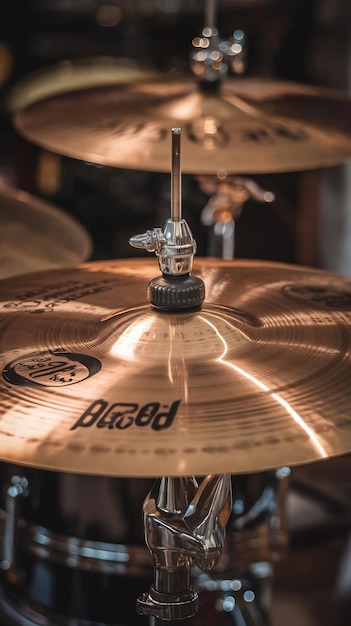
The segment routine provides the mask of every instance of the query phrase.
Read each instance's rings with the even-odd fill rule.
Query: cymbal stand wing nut
[[[145,249],[156,254],[162,275],[150,281],[148,289],[149,300],[157,309],[173,310],[193,308],[201,305],[205,297],[205,287],[202,280],[194,276],[190,276],[193,264],[193,258],[196,252],[196,242],[193,237],[187,222],[183,219],[177,220],[168,219],[163,230],[159,228],[147,231],[143,234],[131,237],[129,241],[133,247]]]
[[[188,274],[192,271],[193,259],[196,252],[196,244],[186,220],[174,221],[168,218],[163,231],[160,227],[149,230],[142,234],[133,236],[130,240],[130,243],[133,247],[145,249],[149,252],[154,252],[158,258],[159,266],[162,273],[173,276]]]

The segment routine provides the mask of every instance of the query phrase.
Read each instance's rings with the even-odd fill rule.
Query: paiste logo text
[[[124,430],[133,426],[140,427],[149,427],[156,431],[163,430],[170,427],[173,422],[180,404],[182,400],[176,400],[170,405],[162,405],[158,402],[150,402],[142,406],[137,403],[116,403],[110,404],[106,401],[102,399],[95,400],[71,428],[70,430],[75,430],[79,428],[89,428],[94,427],[99,429],[118,430]]]

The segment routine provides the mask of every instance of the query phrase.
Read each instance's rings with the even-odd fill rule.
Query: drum
[[[105,624],[123,626],[135,624],[136,614],[135,605],[137,597],[151,586],[153,574],[152,560],[144,543],[142,519],[142,502],[153,481],[141,479],[124,479],[68,474],[37,470],[2,464],[1,469],[3,489],[1,507],[2,534],[3,538],[2,579],[0,598],[1,624],[7,620],[11,626],[43,626]],[[139,624],[149,623],[147,618],[139,617]]]
[[[3,545],[1,566],[2,580],[0,591],[0,614],[12,626],[62,625],[77,626],[93,624],[127,626],[135,624],[136,614],[135,605],[137,597],[150,588],[153,580],[153,563],[145,544],[142,517],[143,500],[154,482],[150,479],[133,479],[62,473],[27,468],[2,463],[0,467],[2,484],[1,515]],[[285,536],[282,526],[277,524],[278,514],[284,501],[287,473],[280,471],[241,476],[233,479],[234,501],[223,558],[214,572],[209,574],[193,571],[194,584],[198,587],[200,595],[200,613],[196,619],[201,619],[215,588],[217,602],[223,602],[235,583],[240,586],[234,592],[244,607],[264,610],[265,599],[261,589],[271,582],[271,564],[281,550]],[[256,603],[247,602],[253,587],[256,591]],[[140,617],[140,624],[147,623],[148,618]]]

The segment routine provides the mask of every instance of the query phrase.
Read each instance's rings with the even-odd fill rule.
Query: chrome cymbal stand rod
[[[172,131],[172,160],[171,183],[171,218],[167,219],[164,229],[158,227],[130,238],[129,242],[133,247],[140,248],[156,254],[162,275],[150,280],[148,287],[148,299],[153,306],[160,310],[185,310],[198,307],[203,303],[205,296],[205,289],[203,281],[197,277],[190,275],[197,246],[187,223],[182,217],[181,202],[181,172],[180,163],[181,129],[175,127]]]
[[[181,128],[172,128],[172,158],[171,181],[171,219],[175,222],[180,222],[182,217],[181,194],[181,177],[180,154]]]

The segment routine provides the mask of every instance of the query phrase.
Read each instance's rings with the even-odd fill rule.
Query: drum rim
[[[76,537],[54,532],[42,526],[30,524],[27,532],[29,552],[41,558],[50,560],[54,562],[64,564],[70,567],[98,573],[129,574],[140,575],[153,567],[150,554],[146,547],[82,539]]]
[[[71,569],[78,569],[93,573],[136,576],[152,576],[153,568],[151,556],[146,546],[131,545],[83,539],[73,536],[54,532],[42,526],[27,522],[21,517],[20,524],[21,530],[19,544],[21,549],[43,560],[49,561],[55,564],[65,565]],[[4,524],[6,517],[6,512],[0,509],[0,525]],[[9,567],[3,561],[0,565],[0,570],[6,571]]]

